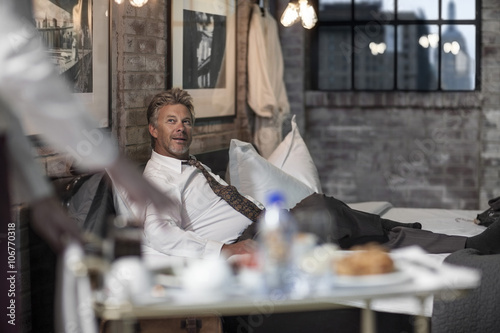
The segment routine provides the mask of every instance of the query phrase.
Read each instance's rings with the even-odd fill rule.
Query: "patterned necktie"
[[[262,211],[259,207],[250,200],[245,197],[239,193],[235,187],[230,185],[223,185],[218,182],[203,166],[193,155],[186,163],[197,168],[201,171],[207,180],[209,185],[213,189],[214,193],[223,199],[233,208],[237,211],[245,216],[254,222],[257,222],[260,215]]]

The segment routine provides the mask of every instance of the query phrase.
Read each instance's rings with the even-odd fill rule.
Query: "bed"
[[[413,316],[419,314],[432,318],[431,322],[432,332],[497,332],[500,324],[500,318],[496,312],[500,305],[500,289],[498,283],[498,272],[500,272],[500,254],[486,255],[474,249],[465,249],[453,253],[435,254],[427,254],[430,260],[456,265],[469,267],[481,271],[481,282],[480,287],[464,295],[456,295],[452,294],[443,298],[429,298],[422,304],[416,299],[390,299],[374,301],[371,305],[374,310],[386,313],[405,314]],[[382,217],[403,222],[411,222],[418,221],[422,223],[422,228],[435,232],[469,237],[481,233],[485,228],[474,223],[474,218],[482,211],[468,210],[409,208],[393,207],[388,203],[367,202],[352,204],[352,208],[375,213],[380,209]],[[357,306],[363,306],[363,304],[350,304]]]
[[[365,202],[349,204],[350,208],[372,213],[379,214],[384,218],[402,222],[420,222],[425,230],[452,235],[458,235],[470,237],[481,233],[485,228],[474,223],[474,219],[480,211],[470,210],[459,210],[420,208],[409,208],[393,207],[389,202]],[[375,301],[372,304],[372,308],[377,311],[415,315],[421,314],[430,317],[432,316],[433,304],[434,299],[430,298],[425,301],[424,306],[416,299],[391,299]],[[427,254],[430,260],[438,262],[443,262],[451,253],[444,253],[442,254]],[[354,304],[360,307],[361,304]]]

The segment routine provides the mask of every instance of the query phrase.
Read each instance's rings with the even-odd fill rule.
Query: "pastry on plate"
[[[395,272],[395,266],[393,260],[387,252],[386,249],[379,245],[373,244],[367,244],[367,245],[352,247],[352,252],[339,258],[334,261],[334,270],[336,274],[341,275],[359,276],[366,275],[375,275]]]

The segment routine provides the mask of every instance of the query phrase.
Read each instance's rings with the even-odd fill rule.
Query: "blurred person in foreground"
[[[44,238],[55,252],[60,252],[69,239],[82,240],[80,230],[64,211],[55,195],[54,190],[44,175],[40,165],[34,159],[31,143],[25,135],[21,121],[22,117],[29,120],[34,129],[48,144],[60,151],[68,153],[75,159],[76,167],[86,171],[95,171],[106,170],[114,182],[126,189],[132,201],[143,204],[150,203],[160,207],[166,203],[167,198],[148,182],[142,176],[135,166],[120,154],[116,142],[106,133],[98,129],[98,122],[91,117],[83,105],[70,90],[68,83],[62,79],[48,57],[32,21],[31,0],[1,0],[0,5],[0,142],[4,144],[0,158],[1,167],[8,171],[7,182],[1,190],[6,195],[2,207],[8,207],[8,202],[21,202],[30,204],[32,215],[31,222],[35,231]]]

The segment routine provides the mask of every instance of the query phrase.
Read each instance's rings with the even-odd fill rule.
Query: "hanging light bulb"
[[[149,0],[130,0],[130,4],[136,7],[141,7],[145,5],[148,1]]]
[[[317,16],[313,7],[313,6],[308,3],[308,0],[299,0],[298,3],[290,1],[287,7],[283,13],[280,20],[283,26],[288,27],[292,25],[301,20],[303,27],[309,29],[313,28],[317,22]]]
[[[307,29],[310,29],[314,27],[317,21],[317,17],[314,9],[312,5],[309,4],[307,0],[299,0],[299,14],[302,20],[302,26]]]
[[[121,4],[123,3],[123,0],[113,0],[116,2],[114,3]]]
[[[296,23],[299,19],[299,7],[297,4],[290,1],[287,7],[283,13],[280,20],[283,26],[288,27]]]

